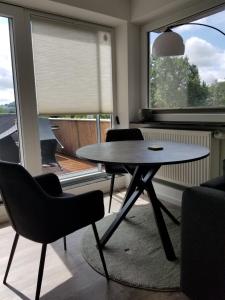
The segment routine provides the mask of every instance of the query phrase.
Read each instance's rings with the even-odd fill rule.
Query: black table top
[[[163,141],[122,141],[118,142],[110,142],[85,146],[77,150],[76,153],[77,157],[90,161],[95,162],[116,164],[115,163],[121,164],[138,165],[160,165],[175,164],[194,161],[207,157],[209,154],[209,149],[200,145],[179,143]],[[158,145],[163,147],[163,150],[159,150],[155,151],[147,148],[152,145]]]

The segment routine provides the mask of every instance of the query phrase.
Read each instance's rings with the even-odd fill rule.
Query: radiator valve
[[[214,131],[213,136],[214,138],[219,139],[225,139],[225,132],[220,130],[216,130],[218,131]]]

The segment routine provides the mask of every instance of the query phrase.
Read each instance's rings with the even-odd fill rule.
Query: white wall
[[[130,1],[128,0],[114,0],[110,1],[102,0],[55,0],[52,2],[57,2],[66,4],[72,6],[78,7],[84,9],[93,11],[112,16],[118,18],[126,20],[129,20],[130,16]]]
[[[134,121],[136,118],[138,110],[140,106],[140,44],[141,40],[140,35],[140,27],[136,25],[127,22],[122,25],[116,27],[115,35],[116,37],[116,70],[117,96],[116,94],[117,102],[117,114],[120,120],[120,125],[116,127],[124,128],[129,126],[129,121]]]
[[[121,22],[129,19],[130,13],[130,9],[129,0],[122,0],[124,1],[116,0],[112,1],[96,0],[39,0],[3,0],[3,2],[41,11],[51,13],[57,14],[62,16],[74,18],[87,21],[105,25],[114,26],[118,25]]]
[[[116,27],[115,34],[115,44],[116,76],[116,114],[119,118],[120,122],[120,125],[114,124],[116,128],[122,127],[120,128],[127,127],[129,123],[129,117],[128,106],[129,108],[128,99],[128,60],[127,56],[128,48],[128,32],[127,23]]]
[[[138,111],[140,107],[139,102],[140,104],[140,86],[141,82],[140,73],[140,55],[141,35],[141,30],[140,26],[133,24],[129,23],[128,26],[128,94],[129,116],[129,121],[136,121],[137,119]]]
[[[223,0],[178,0],[154,0],[150,1],[146,0],[131,0],[131,19],[130,17],[131,22],[139,23],[143,24],[150,23],[159,24],[154,28],[157,28],[163,25],[168,24],[170,19],[170,22],[178,20],[216,6],[221,4],[225,4]]]

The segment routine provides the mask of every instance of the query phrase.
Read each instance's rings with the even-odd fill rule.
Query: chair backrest
[[[0,139],[0,160],[11,162],[15,162],[18,163],[20,159],[19,156],[19,149],[12,137],[11,135],[10,135]]]
[[[0,114],[0,134],[4,133],[6,131],[12,127],[12,126],[16,124],[16,118],[17,118],[16,114]]]
[[[133,128],[129,129],[111,129],[107,131],[106,136],[106,142],[122,141],[137,140],[144,140],[141,130],[137,128]],[[112,164],[113,165],[105,163],[105,169],[106,173],[112,174],[116,174],[125,173],[127,172],[123,167],[121,164],[116,164],[118,165]]]
[[[48,118],[38,117],[39,132],[40,136],[40,140],[47,140],[56,139],[54,132],[52,130],[50,122]]]
[[[137,128],[132,128],[128,129],[111,129],[107,131],[106,138],[106,142],[119,141],[137,140],[144,140],[141,130]]]
[[[2,197],[11,222],[14,229],[21,235],[34,241],[38,241],[40,236],[44,234],[46,230],[46,226],[51,226],[51,224],[47,224],[48,220],[48,215],[51,208],[49,207],[48,195],[44,192],[40,186],[35,180],[21,165],[13,163],[4,162],[0,162],[0,188]]]

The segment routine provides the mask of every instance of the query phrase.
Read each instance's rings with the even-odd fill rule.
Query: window
[[[225,37],[215,30],[206,27],[188,24],[174,28],[173,30],[181,35],[184,40],[185,46],[185,52],[184,56],[158,57],[153,58],[150,51],[155,38],[160,34],[155,32],[149,32],[148,36],[149,46],[149,107],[155,109],[168,109],[205,108],[209,109],[214,108],[225,108]],[[212,15],[193,21],[213,26],[225,32],[225,10]]]
[[[11,45],[13,45],[13,40],[12,42],[10,36],[11,30],[11,26],[13,22],[13,19],[8,18],[0,16],[0,38],[1,42],[0,53],[0,160],[19,163],[20,162],[19,139],[17,121],[17,116],[15,95],[13,66]]]
[[[36,92],[40,140],[42,159],[42,168],[43,172],[55,171],[59,175],[66,177],[94,173],[101,171],[101,167],[95,164],[87,163],[80,160],[75,155],[76,150],[81,147],[86,145],[104,141],[107,128],[111,127],[111,115],[113,107],[112,82],[111,32],[110,29],[83,23],[66,20],[43,17],[32,16],[32,38]]]

